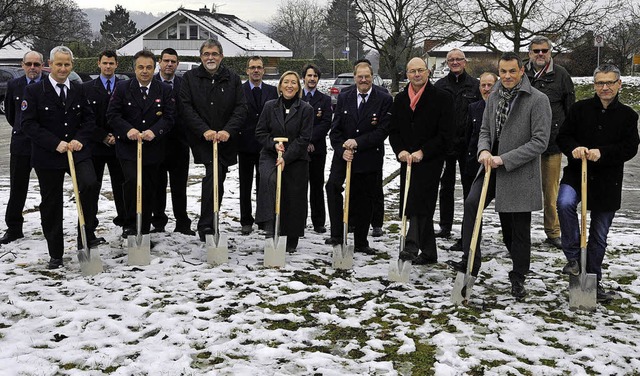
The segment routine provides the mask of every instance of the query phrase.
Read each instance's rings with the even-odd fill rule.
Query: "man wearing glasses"
[[[223,57],[223,48],[219,41],[210,39],[201,44],[200,51],[201,65],[185,73],[179,97],[182,107],[182,118],[187,127],[187,138],[192,149],[195,163],[205,164],[206,174],[202,181],[201,213],[197,228],[200,239],[204,242],[206,234],[213,234],[213,161],[212,142],[220,142],[218,152],[220,165],[218,171],[219,197],[221,201],[224,190],[223,185],[229,167],[237,162],[235,142],[229,142],[231,137],[237,137],[247,115],[247,108],[240,77],[222,64]]]
[[[526,73],[532,86],[544,93],[549,99],[552,111],[551,132],[549,144],[541,159],[542,179],[544,210],[544,228],[547,238],[545,242],[557,248],[562,248],[560,236],[560,227],[556,207],[559,186],[562,155],[556,141],[557,134],[571,106],[575,101],[574,85],[568,72],[561,66],[556,64],[551,56],[552,43],[547,37],[534,37],[529,46],[529,61],[526,67]]]
[[[562,153],[567,156],[568,164],[564,169],[557,201],[558,214],[561,229],[562,247],[568,262],[563,269],[563,273],[578,276],[581,272],[579,263],[580,253],[580,228],[576,210],[577,206],[580,201],[581,179],[581,158],[587,158],[587,208],[590,212],[590,222],[587,249],[586,273],[596,273],[598,283],[596,299],[600,302],[606,302],[615,297],[613,293],[605,291],[600,283],[602,276],[602,265],[607,245],[607,235],[616,211],[621,207],[622,182],[624,174],[624,164],[636,155],[640,141],[637,128],[638,115],[633,109],[619,102],[618,93],[621,87],[620,70],[613,64],[601,64],[594,72],[595,89],[596,95],[591,98],[577,102],[571,107],[557,137],[557,143]]]
[[[459,49],[455,48],[447,53],[447,63],[451,73],[434,83],[437,88],[445,90],[453,96],[453,102],[454,120],[451,124],[452,128],[448,132],[444,171],[441,178],[439,198],[440,202],[440,231],[436,233],[436,237],[450,238],[454,214],[454,197],[456,174],[456,162],[457,160],[461,175],[464,173],[467,145],[465,134],[466,130],[468,108],[470,104],[481,99],[478,80],[465,72],[466,60],[464,52]],[[470,187],[463,185],[464,197],[468,191]]]
[[[278,98],[278,93],[276,87],[263,82],[264,66],[262,58],[258,56],[248,58],[246,72],[249,78],[242,86],[243,91],[247,106],[247,116],[239,132],[238,143],[238,162],[240,198],[240,218],[242,235],[249,235],[253,230],[254,218],[251,200],[253,188],[254,170],[255,170],[256,187],[259,186],[260,177],[258,168],[260,153],[262,146],[255,138],[255,129],[265,103],[269,100]]]
[[[6,207],[5,220],[7,227],[7,231],[0,239],[0,244],[7,244],[24,236],[22,228],[24,220],[22,213],[26,199],[31,171],[31,141],[22,131],[21,122],[22,114],[21,107],[24,89],[27,85],[39,82],[47,74],[41,72],[43,61],[43,55],[35,51],[29,51],[23,57],[22,65],[25,75],[12,80],[7,83],[7,90],[5,100],[6,117],[12,128],[12,132],[10,148],[10,185],[9,200]]]

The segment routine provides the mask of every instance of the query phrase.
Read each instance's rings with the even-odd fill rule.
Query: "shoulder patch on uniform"
[[[21,110],[24,111],[28,108],[28,102],[25,100],[24,99],[21,103]]]

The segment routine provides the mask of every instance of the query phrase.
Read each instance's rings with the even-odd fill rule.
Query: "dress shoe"
[[[90,249],[95,248],[101,245],[106,243],[106,240],[102,237],[98,237],[88,241],[88,245]]]
[[[165,232],[165,228],[163,227],[154,227],[151,231],[150,229],[150,233],[161,233]]]
[[[602,303],[607,303],[614,299],[615,299],[616,294],[612,292],[609,292],[604,289],[600,283],[598,283],[596,292],[597,292],[596,298],[597,302]]]
[[[418,255],[418,250],[412,249],[403,249],[399,254],[399,256],[400,260],[405,261],[414,261]]]
[[[380,237],[384,234],[383,233],[382,227],[373,227],[372,232],[372,237]]]
[[[57,269],[63,266],[63,261],[60,257],[59,259],[55,258],[51,258],[47,266],[48,269]]]
[[[251,225],[242,225],[241,230],[241,234],[244,235],[248,235],[252,233],[253,231],[253,226]]]
[[[330,245],[338,245],[342,244],[342,239],[334,237],[330,237],[330,238],[325,239],[325,244]]]
[[[186,235],[193,236],[197,233],[188,227],[176,227],[174,231],[175,232],[180,233]]]
[[[125,239],[132,235],[134,235],[134,237],[137,233],[135,228],[127,227],[125,227],[124,229],[123,227],[122,238],[126,238]]]
[[[205,242],[206,236],[207,235],[211,234],[212,236],[214,233],[214,229],[210,227],[204,227],[199,229],[198,228],[198,233],[199,237],[202,242]]]
[[[450,248],[449,246],[449,251],[456,252],[463,252],[462,239],[458,239]]]
[[[286,246],[286,252],[289,253],[295,253],[296,251],[296,247],[288,246]]]
[[[465,261],[461,261],[447,260],[445,263],[451,267],[453,269],[458,272],[465,273],[467,272],[467,264]]]
[[[555,238],[547,238],[545,241],[545,243],[549,244],[555,247],[555,248],[562,249],[562,244],[560,236]]]
[[[562,272],[564,274],[570,275],[577,276],[580,274],[580,266],[578,260],[573,259],[575,260],[569,260],[567,264],[563,267]]]
[[[525,297],[527,293],[525,288],[524,285],[524,281],[517,279],[512,279],[511,281],[512,285],[511,292],[512,296],[516,298],[516,299],[520,299]]]
[[[424,255],[424,252],[417,257],[413,260],[412,264],[415,265],[425,265],[436,264],[437,262],[437,258],[433,257],[428,257]]]
[[[437,232],[435,233],[435,237],[440,238],[445,238],[447,239],[451,237],[451,230],[446,228],[442,228]]]
[[[374,249],[368,246],[363,246],[365,247],[360,247],[354,248],[354,252],[357,253],[363,253],[369,255],[373,255],[377,254],[377,251]]]
[[[348,227],[348,231],[349,233],[353,233],[355,230],[355,225],[349,225]]]
[[[23,233],[21,232],[18,233],[14,232],[7,231],[0,239],[0,244],[7,244],[11,242],[24,237]]]
[[[314,226],[314,231],[317,233],[326,233],[326,231],[327,231],[325,226]]]

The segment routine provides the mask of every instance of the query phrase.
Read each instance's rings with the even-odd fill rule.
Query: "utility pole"
[[[347,2],[347,12],[346,27],[347,25],[346,32],[347,30],[346,37],[346,53],[347,61],[350,61],[350,57],[349,38],[349,2]]]

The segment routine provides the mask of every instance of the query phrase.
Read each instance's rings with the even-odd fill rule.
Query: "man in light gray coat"
[[[540,164],[541,154],[546,150],[550,134],[551,110],[547,96],[532,87],[524,72],[524,68],[521,58],[515,53],[507,52],[500,57],[499,66],[500,82],[495,85],[493,92],[487,101],[478,143],[478,160],[482,165],[465,201],[462,233],[464,254],[462,262],[449,262],[454,269],[465,271],[485,171],[489,166],[493,170],[488,188],[485,207],[495,198],[495,209],[499,214],[504,241],[513,262],[513,270],[508,274],[512,287],[511,294],[517,298],[522,298],[527,294],[524,286],[525,274],[529,271],[531,250],[531,240],[530,231],[532,210],[542,210],[542,194]],[[481,262],[481,255],[478,251],[474,259],[472,275],[477,276]]]

